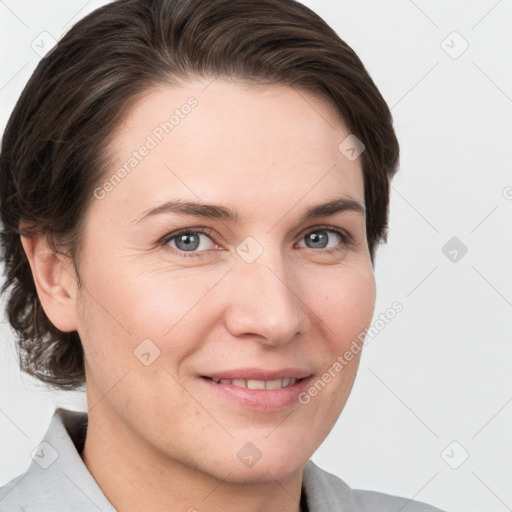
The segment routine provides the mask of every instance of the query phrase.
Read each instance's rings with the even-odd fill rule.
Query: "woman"
[[[374,258],[377,245],[386,239],[389,185],[397,166],[399,150],[388,107],[357,56],[324,21],[300,3],[290,0],[127,0],[110,3],[78,22],[40,63],[12,112],[2,143],[0,192],[8,319],[18,334],[18,346],[26,372],[59,389],[87,388],[88,414],[58,409],[28,471],[0,489],[0,510],[207,511],[221,510],[268,511],[397,510],[436,511],[432,506],[381,493],[355,490],[309,460],[335,424],[350,394],[375,302]]]

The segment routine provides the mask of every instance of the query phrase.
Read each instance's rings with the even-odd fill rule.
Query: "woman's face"
[[[185,87],[156,88],[140,99],[127,114],[110,148],[111,165],[98,189],[87,214],[84,244],[79,267],[83,286],[81,307],[77,309],[77,329],[84,345],[90,424],[115,431],[120,443],[138,443],[153,460],[175,462],[220,478],[240,482],[287,478],[301,469],[334,425],[348,398],[356,373],[360,353],[334,373],[332,367],[371,322],[375,299],[374,276],[365,234],[364,193],[361,158],[348,158],[338,147],[350,134],[339,125],[322,102],[313,96],[281,85],[256,90],[218,80],[207,86],[207,82],[195,82]],[[326,210],[319,216],[306,216],[309,209],[338,199],[342,208]],[[331,368],[331,380],[310,394],[309,390]],[[177,201],[197,204],[178,211],[170,206]]]

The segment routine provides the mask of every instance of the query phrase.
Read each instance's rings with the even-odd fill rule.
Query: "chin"
[[[234,457],[224,458],[221,473],[221,478],[231,482],[244,483],[259,483],[275,481],[285,481],[295,476],[302,471],[311,454],[304,451],[304,444],[295,445],[289,442],[284,442],[276,437],[275,442],[270,441],[272,434],[268,440],[260,439],[253,442],[249,441],[237,446],[232,451]],[[221,465],[218,461],[214,466],[216,473]]]
[[[277,481],[284,482],[294,477],[304,469],[305,462],[301,461],[295,464],[288,462],[283,465],[283,460],[273,457],[265,461],[261,460],[252,467],[248,467],[238,464],[230,464],[225,467],[222,475],[217,477],[227,482],[245,484],[271,483]],[[229,473],[229,476],[225,476]]]

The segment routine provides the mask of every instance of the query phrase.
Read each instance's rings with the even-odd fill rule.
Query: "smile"
[[[246,388],[256,390],[270,390],[281,389],[289,386],[293,386],[297,381],[303,379],[288,378],[269,380],[241,379],[220,379],[210,378],[216,383],[232,385],[236,387]]]
[[[298,404],[298,397],[310,384],[314,377],[309,371],[298,371],[294,369],[282,372],[272,371],[259,371],[260,375],[253,375],[257,372],[253,369],[245,371],[238,370],[210,376],[201,376],[199,381],[203,383],[212,395],[222,400],[227,400],[241,407],[255,411],[268,412],[280,410]],[[283,373],[295,374],[293,376],[283,376]],[[226,373],[232,373],[228,379]],[[277,378],[280,372],[282,378]],[[241,374],[246,373],[244,379]],[[260,377],[258,379],[249,377]]]

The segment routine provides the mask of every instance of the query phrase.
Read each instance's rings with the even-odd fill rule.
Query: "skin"
[[[194,81],[185,86],[154,88],[138,100],[128,112],[109,149],[112,159],[107,178],[123,165],[154,129],[192,95],[199,103],[104,199],[94,199],[89,207],[79,269],[82,287],[78,289],[72,264],[68,258],[50,253],[43,236],[22,239],[45,313],[60,330],[79,332],[85,352],[89,425],[82,459],[110,501],[118,511],[235,511],[298,511],[304,465],[334,426],[351,392],[359,362],[360,352],[306,406],[298,402],[276,411],[254,411],[213,393],[197,375],[249,366],[265,368],[306,367],[319,378],[371,322],[375,301],[375,281],[365,233],[365,215],[351,210],[304,222],[299,219],[307,207],[338,198],[349,198],[365,204],[361,158],[350,162],[337,147],[350,134],[319,98],[281,85],[256,88],[217,79],[206,88],[207,82]],[[135,223],[144,211],[171,198],[219,204],[238,210],[239,222],[166,213]],[[173,244],[158,241],[180,228],[211,228],[211,235],[199,234],[202,243],[193,256]],[[351,236],[350,244],[330,230],[325,248],[312,244],[308,236],[320,226],[340,228]],[[133,353],[142,340],[149,338],[160,349],[160,355],[146,367]],[[250,264],[235,249],[248,235],[256,239],[264,252]],[[242,464],[236,453],[249,441],[263,454],[252,468]]]

